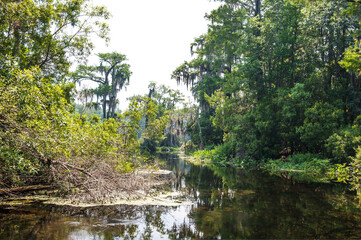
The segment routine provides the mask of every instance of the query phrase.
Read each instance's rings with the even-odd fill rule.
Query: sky
[[[152,81],[157,83],[157,85],[163,84],[172,88],[181,90],[186,96],[190,96],[190,94],[185,86],[177,86],[176,81],[171,79],[172,72],[185,61],[191,59],[190,46],[194,39],[207,32],[207,26],[208,22],[204,19],[204,15],[212,10],[217,8],[220,4],[216,2],[208,0],[93,0],[94,4],[106,6],[113,16],[108,22],[110,29],[110,42],[107,47],[103,40],[94,39],[95,47],[94,54],[101,53],[111,52],[115,51],[126,55],[131,68],[132,74],[129,85],[118,94],[120,104],[119,108],[124,110],[127,106],[126,98],[137,94],[148,94],[148,84]],[[96,64],[96,57],[90,58],[89,64]]]

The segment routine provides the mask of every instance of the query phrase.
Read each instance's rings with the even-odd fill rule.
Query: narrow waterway
[[[361,238],[361,212],[353,195],[342,184],[323,184],[297,183],[258,171],[248,171],[222,168],[207,168],[185,163],[178,155],[165,155],[159,160],[165,169],[173,170],[176,178],[169,187],[173,191],[180,192],[184,199],[192,202],[192,205],[182,205],[174,207],[164,206],[133,206],[127,205],[80,208],[45,205],[38,201],[30,201],[17,205],[6,203],[0,203],[0,239],[94,239],[98,240],[119,239],[200,239],[204,238],[235,239],[251,238],[255,239],[266,238],[278,239],[313,238]]]

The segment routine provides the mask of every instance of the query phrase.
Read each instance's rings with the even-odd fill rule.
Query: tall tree
[[[97,103],[101,103],[103,114],[103,118],[114,118],[117,104],[117,94],[129,81],[130,75],[131,77],[130,65],[124,62],[127,60],[125,55],[119,53],[113,52],[111,53],[102,53],[98,54],[100,64],[96,66],[79,65],[76,72],[73,73],[72,78],[77,82],[85,80],[89,80],[99,84],[98,87],[89,92],[97,97]]]

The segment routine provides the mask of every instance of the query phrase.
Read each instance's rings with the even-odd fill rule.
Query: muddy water
[[[352,193],[348,192],[344,185],[336,184],[323,184],[297,183],[266,174],[258,171],[248,171],[220,168],[207,168],[187,164],[176,155],[167,155],[160,160],[164,168],[172,170],[175,174],[175,179],[169,187],[169,191],[175,191],[181,194],[181,200],[191,201],[193,205],[167,206],[138,206],[124,205],[83,208],[65,207],[44,204],[39,201],[31,201],[15,203],[4,202],[0,203],[0,239],[97,239],[101,240],[114,239],[200,239],[205,238],[218,239],[271,238],[275,239],[316,238],[361,238],[361,212]]]

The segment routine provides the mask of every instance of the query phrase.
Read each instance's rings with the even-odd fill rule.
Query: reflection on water
[[[337,184],[318,184],[296,183],[266,174],[258,171],[250,172],[239,170],[220,168],[209,169],[187,164],[176,155],[169,155],[160,160],[164,167],[173,171],[177,177],[170,187],[174,191],[179,191],[188,199],[193,201],[194,205],[173,207],[155,206],[111,206],[83,208],[61,207],[49,205],[44,205],[39,202],[29,202],[17,205],[3,203],[0,207],[0,239],[97,239],[101,240],[114,239],[185,239],[220,238],[229,239],[254,238],[361,238],[361,214],[352,195],[347,192],[344,186]]]

